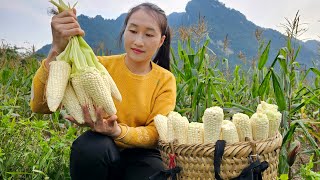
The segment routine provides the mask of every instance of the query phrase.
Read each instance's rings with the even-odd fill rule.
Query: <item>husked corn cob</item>
[[[175,134],[179,144],[187,144],[188,140],[187,137],[188,139],[188,130],[189,122],[187,118],[185,117],[181,117],[180,122],[177,124],[174,123],[174,128]]]
[[[218,140],[219,140],[222,122],[224,118],[223,109],[217,106],[209,108],[206,109],[202,118],[204,126],[204,143],[214,143]]]
[[[103,76],[104,81],[105,79],[105,83],[108,83],[108,85],[110,88],[111,94],[116,100],[120,102],[122,101],[122,97],[114,81],[108,72],[104,75]]]
[[[159,135],[160,140],[165,141],[163,142],[167,142],[167,132],[168,126],[167,128],[168,118],[166,116],[159,114],[154,117],[154,119],[155,125]]]
[[[245,114],[241,113],[237,113],[233,115],[232,120],[232,121],[236,127],[238,133],[239,139],[239,141],[245,141],[245,137],[247,137],[251,140],[253,140],[252,137],[252,128],[250,122],[249,116]]]
[[[278,106],[274,104],[270,104],[264,101],[260,101],[262,102],[257,106],[257,111],[258,113],[262,113],[266,110],[270,110],[275,112],[278,111]]]
[[[46,97],[48,106],[51,112],[55,112],[59,106],[64,96],[66,88],[71,71],[71,65],[64,61],[51,61],[50,64],[49,75],[47,83],[46,92]]]
[[[280,126],[282,115],[281,113],[277,111],[267,110],[263,113],[265,113],[269,121],[269,131],[268,135],[269,139],[271,137],[277,136],[276,135]]]
[[[187,143],[187,134],[189,122],[187,118],[186,117],[182,117],[178,112],[172,111],[168,114],[168,119],[171,119],[173,123],[174,137],[176,139],[177,139],[179,144],[183,144]]]
[[[188,142],[188,135],[189,123],[189,119],[188,121],[187,117],[183,116],[181,120],[181,122],[177,127],[181,133],[178,134],[177,137],[179,143],[182,144],[187,144]]]
[[[93,122],[96,122],[96,118],[95,109],[93,105],[92,99],[89,96],[84,89],[81,81],[80,76],[75,76],[71,78],[72,86],[77,97],[81,106],[87,106],[90,114],[90,116]]]
[[[204,142],[204,128],[203,123],[194,122],[190,122],[192,123],[189,123],[188,130],[188,143],[186,144],[200,144]]]
[[[269,126],[269,121],[266,115],[262,113],[254,113],[250,119],[250,121],[252,128],[253,139],[256,140],[263,140],[268,138]]]
[[[86,51],[88,51],[89,52],[84,54],[87,56],[91,56],[92,57],[87,57],[87,59],[92,59],[92,61],[89,61],[89,65],[92,67],[96,67],[102,74],[102,76],[108,88],[109,86],[111,93],[111,94],[116,100],[120,102],[122,101],[122,97],[120,92],[111,76],[104,66],[100,63],[96,56],[95,56],[89,48],[89,51],[86,47]],[[88,44],[82,39],[78,40],[84,44]],[[87,47],[89,47],[88,45]]]
[[[88,70],[80,75],[81,81],[82,84],[85,90],[88,94],[90,98],[94,101],[94,103],[98,108],[98,106],[102,106],[105,112],[110,116],[116,114],[117,111],[114,104],[113,100],[111,96],[110,88],[108,87],[107,86],[103,79],[101,75],[97,70],[93,69],[92,70]]]
[[[83,112],[80,104],[72,87],[70,83],[69,83],[66,88],[64,96],[62,102],[63,105],[69,113],[79,124],[83,124],[84,122]]]
[[[221,139],[226,141],[226,143],[231,144],[238,142],[239,142],[239,139],[236,127],[233,122],[232,122],[228,120],[223,120],[221,128]]]
[[[169,142],[173,142],[175,138],[174,134],[174,130],[173,119],[168,117],[170,116],[168,114],[167,125],[167,141]]]

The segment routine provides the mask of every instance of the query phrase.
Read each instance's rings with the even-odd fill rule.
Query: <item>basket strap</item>
[[[150,175],[149,180],[157,180],[168,179],[170,176],[172,180],[176,180],[176,174],[178,174],[181,170],[182,169],[178,166],[177,166],[171,169],[166,170],[162,170],[158,172],[157,172],[151,176]]]
[[[220,174],[220,168],[222,160],[222,157],[224,153],[224,149],[226,145],[226,141],[222,140],[218,140],[215,145],[214,158],[214,167],[215,179],[220,180],[222,180],[222,177],[221,179],[219,172]]]
[[[232,179],[233,180],[246,180],[250,179],[255,180],[262,180],[262,172],[268,168],[268,162],[265,161],[261,163],[260,162],[258,158],[254,161],[252,163],[251,161],[249,166],[242,170],[241,174],[237,177]],[[222,160],[222,157],[224,153],[224,149],[226,145],[226,142],[223,140],[218,140],[215,145],[214,158],[214,167],[215,179],[219,180],[223,180],[219,174],[221,169],[220,168]]]
[[[243,170],[239,176],[231,180],[246,180],[250,179],[255,180],[262,180],[262,172],[268,168],[268,162],[264,161],[261,164],[259,160],[258,160],[254,162],[253,162],[247,167],[244,169]]]

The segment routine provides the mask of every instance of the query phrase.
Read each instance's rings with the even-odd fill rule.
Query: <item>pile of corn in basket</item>
[[[254,161],[267,162],[268,166],[262,173],[262,179],[272,180],[277,178],[279,155],[282,142],[282,137],[278,130],[281,119],[281,114],[277,110],[277,106],[262,101],[257,107],[257,111],[250,119],[247,115],[240,113],[233,115],[232,121],[227,120],[223,120],[223,110],[219,107],[208,108],[205,112],[202,119],[204,123],[187,122],[188,120],[176,112],[170,112],[168,116],[156,115],[155,122],[160,138],[158,146],[163,160],[168,170],[180,166],[181,170],[176,176],[177,179],[215,179],[214,161],[216,146],[215,142],[223,140],[226,142],[222,157],[219,174],[222,179],[232,179],[238,177],[242,172],[246,168]]]

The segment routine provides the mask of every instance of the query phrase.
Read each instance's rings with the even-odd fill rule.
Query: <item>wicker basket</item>
[[[220,176],[224,179],[230,179],[239,176],[242,170],[249,165],[249,157],[253,150],[252,145],[253,143],[256,148],[255,148],[261,162],[266,160],[269,164],[269,166],[263,173],[263,179],[270,180],[277,179],[278,164],[280,148],[282,141],[282,137],[279,133],[277,136],[261,141],[245,142],[241,142],[225,146],[225,151],[223,155]],[[172,153],[171,148],[173,148],[176,155],[176,165],[182,167],[182,171],[178,174],[178,179],[207,179],[214,180],[214,172],[213,159],[215,147],[213,143],[207,144],[201,144],[187,145],[183,144],[179,145],[173,143],[173,147],[170,147],[170,144],[159,141],[159,148],[163,160],[166,165],[170,164],[168,154]]]

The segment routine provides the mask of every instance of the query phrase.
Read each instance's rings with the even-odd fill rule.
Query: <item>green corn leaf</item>
[[[277,59],[278,59],[280,66],[286,75],[288,73],[288,69],[285,57],[282,55],[278,55]]]
[[[299,46],[297,50],[293,59],[293,61],[295,61],[301,49],[301,46]]]
[[[320,76],[320,72],[319,69],[313,67],[309,69],[313,72],[315,73],[313,74],[317,74],[315,75]]]
[[[206,100],[206,108],[207,108],[211,107],[213,103],[212,104],[213,99],[212,98],[212,93],[210,92],[212,92],[214,88],[212,84],[211,83],[210,84],[211,80],[210,78],[207,85]]]
[[[225,105],[228,106],[233,106],[238,108],[244,111],[246,114],[251,115],[256,112],[254,111],[256,110],[253,110],[249,108],[247,108],[247,107],[237,103],[226,102]]]
[[[251,89],[252,95],[252,97],[255,98],[258,96],[259,85],[258,82],[258,75],[255,73],[254,72],[253,78],[252,91]]]
[[[271,41],[269,41],[261,56],[260,57],[258,64],[258,69],[261,70],[266,63],[268,59],[270,49],[270,45]]]
[[[200,70],[203,66],[203,62],[206,58],[205,55],[206,49],[204,45],[200,50],[201,51],[197,53],[199,58],[199,63],[197,67],[197,70],[200,71]]]
[[[276,101],[280,111],[285,110],[286,108],[286,103],[284,97],[284,93],[281,87],[277,77],[276,76],[273,70],[271,68],[272,79],[274,92],[276,99]]]
[[[270,83],[271,73],[270,69],[264,78],[260,86],[259,87],[258,92],[259,96],[263,96],[266,90]]]
[[[214,86],[211,90],[211,91],[215,98],[219,103],[220,104],[223,106],[224,103],[219,94],[215,88]]]
[[[194,94],[193,93],[192,100],[193,98],[192,104],[192,108],[195,109],[195,108],[198,104],[202,96],[202,94],[203,88],[205,84],[202,82],[200,82],[197,87]]]
[[[300,120],[297,120],[293,122],[296,123],[302,128],[303,132],[310,143],[313,147],[314,149],[315,147],[315,151],[318,157],[319,155],[320,157],[320,152],[319,147],[317,143],[314,139],[310,134],[306,127],[305,126],[304,122]]]
[[[316,94],[314,95],[301,103],[296,107],[290,111],[290,114],[294,114],[296,112],[300,109],[307,104],[308,104],[312,101],[317,98],[319,98],[319,94]]]
[[[282,145],[282,146],[286,144],[288,142],[292,140],[294,134],[297,127],[297,124],[293,123],[292,122],[288,131],[283,134],[285,134],[283,138]]]

